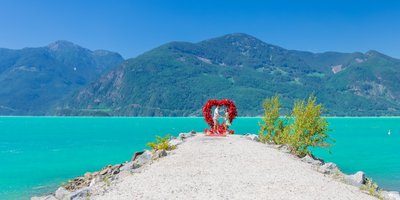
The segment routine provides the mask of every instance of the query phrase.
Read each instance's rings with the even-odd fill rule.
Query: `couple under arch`
[[[219,125],[219,118],[223,118],[223,120],[221,124],[225,129],[228,129],[231,125],[231,123],[229,119],[229,113],[227,109],[226,108],[223,112],[225,113],[222,115],[220,114],[221,106],[219,105],[217,105],[214,110],[213,113],[213,117],[214,127],[212,128],[216,129]]]

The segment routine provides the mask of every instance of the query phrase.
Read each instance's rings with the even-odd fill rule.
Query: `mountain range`
[[[323,103],[326,109],[325,114],[333,116],[400,115],[400,88],[398,82],[400,78],[400,60],[392,58],[375,51],[348,53],[329,52],[323,53],[314,53],[302,51],[288,50],[278,46],[268,44],[250,35],[237,33],[202,41],[197,43],[181,42],[172,42],[158,47],[132,59],[128,59],[124,63],[105,74],[99,79],[73,95],[70,101],[56,113],[70,115],[90,114],[92,112],[108,115],[147,116],[198,116],[202,114],[201,108],[206,101],[211,98],[229,98],[235,100],[240,116],[251,116],[262,115],[263,111],[261,105],[263,98],[277,94],[281,96],[283,109],[283,114],[287,113],[295,100],[305,98],[311,94],[317,96],[319,102]]]
[[[70,43],[60,41],[43,48],[31,48],[19,50],[0,49],[0,81],[3,86],[0,90],[0,114],[37,115],[100,115],[123,116],[202,116],[202,105],[210,98],[229,98],[236,102],[239,116],[258,116],[264,114],[261,104],[264,98],[277,94],[282,98],[282,115],[287,114],[295,99],[302,99],[314,94],[325,107],[325,116],[363,116],[400,115],[400,87],[398,83],[400,79],[400,60],[387,56],[376,51],[345,53],[334,52],[316,53],[288,49],[266,43],[252,36],[241,33],[235,33],[194,43],[186,42],[172,42],[160,46],[131,59],[123,60],[119,54],[106,51],[91,51]]]
[[[67,41],[57,41],[47,46],[36,48],[25,48],[20,50],[0,49],[0,115],[45,115],[52,112],[56,108],[55,106],[92,81],[96,80],[102,73],[115,66],[121,63],[123,59],[119,54],[103,50],[91,51]]]

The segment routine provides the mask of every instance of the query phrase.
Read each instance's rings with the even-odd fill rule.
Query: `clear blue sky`
[[[377,50],[393,57],[400,58],[400,1],[390,0],[366,0],[362,1],[340,0],[333,1],[325,0],[315,1],[307,0],[245,1],[229,0],[220,1],[214,0],[158,0],[129,1],[118,0],[0,0],[0,47],[16,49],[24,47],[33,47],[44,46],[56,40],[67,40],[91,49],[105,49],[119,52],[126,58],[133,57],[164,43],[172,41],[186,41],[195,42],[229,33],[240,32],[252,35],[266,42],[290,49],[305,50],[314,52],[333,51],[349,52],[360,51],[364,52],[371,49]]]

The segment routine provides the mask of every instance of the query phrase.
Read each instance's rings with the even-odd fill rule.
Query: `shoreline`
[[[112,166],[113,165],[108,165],[101,170],[93,173],[88,172],[82,177],[77,177],[65,187],[72,191],[69,191],[63,187],[59,187],[56,192],[45,196],[37,197],[32,197],[32,200],[37,200],[76,199],[86,199],[93,196],[101,196],[107,194],[110,188],[123,181],[135,173],[140,173],[150,167],[153,162],[158,162],[159,159],[166,156],[173,155],[175,150],[169,151],[159,151],[153,152],[146,150],[142,154],[137,156],[130,161]],[[263,143],[258,142],[258,136],[253,134],[248,135],[234,135],[233,137],[252,140],[280,152],[287,154],[294,158],[310,165],[316,171],[336,181],[355,187],[360,187],[364,185],[368,179],[362,171],[352,175],[346,175],[333,163],[325,163],[323,160],[309,156],[302,158],[289,154],[288,149],[283,145],[262,144]],[[179,137],[171,139],[168,143],[178,146],[186,142],[187,139],[194,136],[201,137],[201,134],[181,133]],[[399,192],[393,191],[382,191],[380,194],[387,199],[400,199]]]
[[[98,116],[86,115],[88,116],[80,115],[71,116],[53,115],[36,115],[38,116],[32,115],[1,115],[0,118],[17,118],[28,117],[49,118],[203,118],[203,116],[116,116],[118,115],[112,116]],[[322,116],[322,118],[383,118],[400,118],[400,116]],[[247,116],[237,117],[240,118],[262,118],[263,116],[259,115],[261,116]],[[285,116],[278,116],[281,118],[287,117]]]

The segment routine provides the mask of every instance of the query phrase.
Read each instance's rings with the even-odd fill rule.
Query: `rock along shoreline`
[[[72,179],[65,185],[59,187],[54,193],[43,196],[36,197],[32,197],[31,200],[78,200],[82,199],[86,200],[92,197],[105,195],[112,190],[112,187],[127,178],[135,174],[139,174],[145,170],[153,163],[163,157],[174,154],[174,150],[170,151],[160,150],[162,151],[152,151],[146,150],[142,152],[137,152],[133,155],[132,159],[121,164],[113,165],[108,165],[96,172],[86,172],[83,176]],[[311,166],[312,169],[336,181],[359,188],[367,188],[366,185],[369,179],[365,176],[364,172],[360,171],[351,175],[344,174],[335,164],[330,162],[326,163],[321,159],[316,158],[313,156],[307,156],[300,158],[291,154],[288,146],[284,145],[265,144],[265,145],[278,151],[290,155],[293,159],[298,160]],[[188,133],[180,133],[178,137],[171,137],[169,144],[178,147],[190,137],[202,135],[204,138],[203,134],[192,131]],[[400,200],[400,194],[396,191],[383,191],[382,189],[377,197],[381,199],[396,200]],[[258,142],[258,136],[254,134],[246,134],[234,137]],[[367,189],[361,190],[364,193],[368,193]]]

